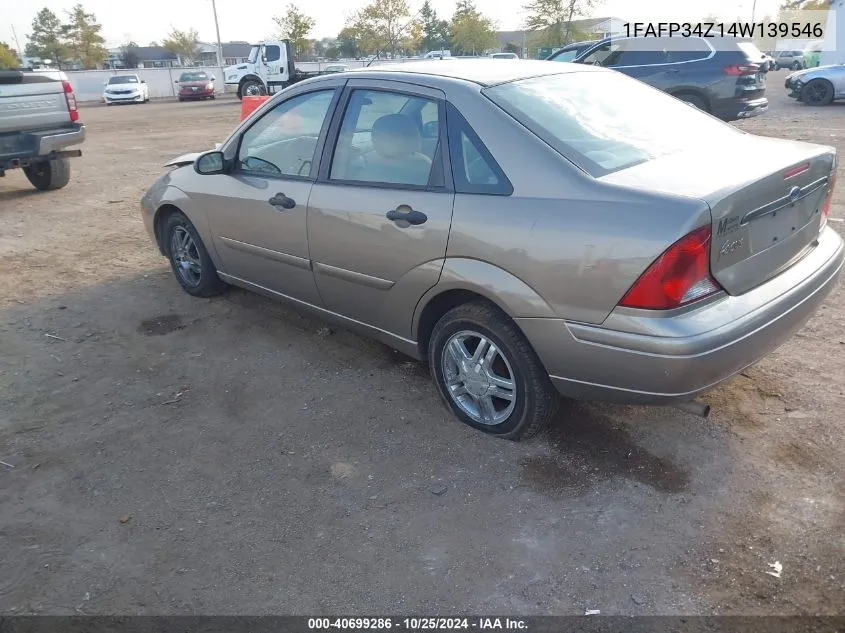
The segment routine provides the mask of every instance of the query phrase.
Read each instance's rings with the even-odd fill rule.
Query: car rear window
[[[620,73],[609,72],[576,72],[543,76],[506,83],[484,89],[485,95],[562,155],[596,178],[649,161],[706,146],[710,146],[743,133],[732,126],[702,113],[691,106],[654,88]]]

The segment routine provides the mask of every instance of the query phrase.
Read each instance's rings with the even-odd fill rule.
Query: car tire
[[[185,291],[194,296],[201,297],[209,297],[218,295],[225,291],[227,285],[217,276],[216,268],[196,229],[187,217],[180,212],[174,212],[166,220],[162,237],[162,242],[175,277]]]
[[[673,96],[675,96],[682,101],[687,103],[704,112],[709,112],[709,108],[706,100],[702,97],[693,93],[679,93]]]
[[[504,439],[517,440],[531,437],[546,428],[556,412],[559,404],[559,396],[539,358],[515,323],[497,308],[484,302],[472,302],[452,308],[437,321],[430,337],[428,353],[431,374],[440,395],[446,405],[459,420],[476,429]],[[494,388],[508,399],[490,395],[488,389]],[[456,354],[463,360],[463,367],[459,369]],[[485,408],[482,401],[488,401]]]
[[[178,101],[181,102],[185,101],[184,100],[183,98],[179,97],[178,96]]]
[[[251,95],[254,96],[264,96],[266,93],[264,86],[260,82],[256,80],[247,80],[241,85],[241,89],[239,91],[239,96],[248,96],[247,94],[251,89],[255,88],[257,91],[257,95]]]
[[[796,61],[796,62],[793,63],[792,68],[794,70],[801,70],[801,63],[800,63]]]
[[[23,168],[24,173],[32,185],[37,189],[43,191],[54,190],[62,188],[68,184],[71,172],[70,161],[65,158],[57,158],[52,160],[35,162]]]
[[[832,83],[825,79],[813,79],[804,86],[801,91],[801,101],[807,105],[816,106],[824,106],[828,105],[833,101],[834,95],[834,89]]]

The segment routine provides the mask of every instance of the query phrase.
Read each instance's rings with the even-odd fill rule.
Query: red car
[[[214,75],[209,75],[204,71],[189,71],[181,74],[179,79],[174,82],[179,86],[178,100],[181,101],[192,99],[215,99]]]

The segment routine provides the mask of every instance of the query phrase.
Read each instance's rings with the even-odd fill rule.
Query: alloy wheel
[[[449,396],[459,409],[477,423],[490,426],[501,424],[508,419],[515,407],[517,397],[515,375],[510,362],[500,348],[486,336],[471,330],[462,330],[451,336],[446,343],[442,357],[443,376]]]
[[[199,251],[195,242],[189,231],[183,226],[176,226],[171,235],[170,250],[176,272],[184,283],[189,286],[198,286],[202,276],[202,268]]]

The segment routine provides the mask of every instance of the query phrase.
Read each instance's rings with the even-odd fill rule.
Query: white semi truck
[[[292,45],[287,40],[268,40],[253,45],[246,63],[231,66],[224,68],[224,81],[227,86],[237,87],[237,94],[239,99],[245,96],[253,96],[273,94],[296,82],[322,73],[301,71],[295,68]]]

